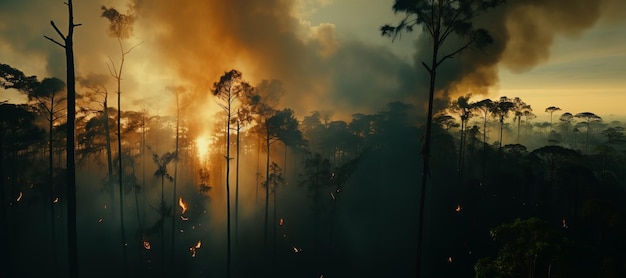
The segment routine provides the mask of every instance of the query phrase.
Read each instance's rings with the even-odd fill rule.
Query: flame
[[[180,206],[182,210],[181,215],[185,213],[186,212],[188,208],[186,203],[184,201],[182,197],[182,195],[179,199],[179,206]]]
[[[189,217],[186,217],[182,215],[180,217],[182,221],[188,221],[189,219]]]
[[[303,251],[302,250],[301,248],[293,247],[292,246],[294,253],[298,253]]]
[[[59,201],[59,197],[56,197],[53,201],[53,203],[58,203]]]
[[[280,218],[279,222],[279,226],[283,226],[284,222],[283,218]]]
[[[448,257],[448,262],[451,263],[452,263],[452,257]]]
[[[151,249],[151,245],[150,245],[149,241],[145,240],[143,242],[143,246],[146,250],[150,250]]]
[[[16,200],[18,202],[22,199],[23,195],[24,194],[20,191],[18,196]]]
[[[191,254],[192,257],[195,257],[196,255],[196,250],[200,248],[202,244],[200,239],[196,244],[196,245],[189,248],[189,250]]]
[[[458,207],[454,210],[457,212],[460,212],[462,209],[460,204],[456,206]]]
[[[563,216],[562,223],[562,227],[566,229],[569,227],[567,224],[566,220]]]

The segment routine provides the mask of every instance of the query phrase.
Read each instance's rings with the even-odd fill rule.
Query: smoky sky
[[[75,21],[84,25],[76,28],[75,39],[77,74],[85,78],[91,74],[107,74],[107,63],[119,63],[119,48],[116,40],[107,36],[108,21],[100,16],[100,6],[113,7],[123,13],[130,11],[137,15],[133,37],[123,41],[126,48],[139,44],[127,57],[123,77],[124,109],[136,109],[141,106],[153,109],[152,113],[173,114],[173,94],[166,88],[180,86],[187,88],[181,98],[187,114],[202,115],[201,121],[219,110],[210,96],[210,87],[224,72],[234,69],[242,71],[244,79],[254,86],[263,80],[279,79],[284,83],[286,93],[281,101],[280,106],[293,108],[300,117],[315,110],[326,111],[345,117],[355,113],[373,113],[384,109],[386,104],[393,101],[409,101],[422,108],[425,100],[428,76],[420,61],[429,61],[430,51],[428,38],[418,32],[403,35],[401,40],[415,40],[415,55],[413,60],[405,60],[391,52],[394,44],[390,39],[388,47],[375,46],[365,41],[337,37],[337,27],[332,22],[312,25],[298,11],[297,1],[279,0],[258,1],[252,0],[218,1],[107,0],[96,3],[91,1],[75,1]],[[498,85],[498,69],[505,68],[521,73],[549,60],[551,47],[556,37],[563,36],[574,39],[596,24],[613,24],[625,16],[625,2],[617,0],[586,1],[582,0],[510,0],[503,5],[480,15],[476,20],[475,26],[487,29],[494,38],[494,43],[482,49],[470,49],[443,64],[438,73],[438,87],[453,95],[472,93],[488,96]],[[55,20],[62,31],[66,30],[66,6],[60,1],[39,0],[29,1],[5,1],[0,1],[0,51],[7,54],[2,61],[31,74],[64,77],[64,55],[62,49],[44,39],[43,34],[58,39],[48,21]],[[446,49],[451,51],[460,40],[452,37]],[[361,19],[354,13],[355,20],[378,20],[374,18]],[[371,30],[372,34],[379,35],[379,30]],[[392,13],[390,9],[379,13]]]

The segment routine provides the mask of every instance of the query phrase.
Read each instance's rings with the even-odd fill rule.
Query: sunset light
[[[226,1],[110,0],[0,0],[0,258],[0,277],[222,277],[226,278],[359,277],[425,278],[430,277],[626,277],[626,150],[626,0],[248,0]]]

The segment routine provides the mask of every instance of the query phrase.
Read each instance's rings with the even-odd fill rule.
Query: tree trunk
[[[67,3],[69,16],[68,31],[65,41],[67,80],[67,130],[66,139],[67,187],[67,191],[68,206],[67,210],[68,250],[69,278],[78,278],[78,257],[76,212],[77,214],[76,185],[75,156],[75,131],[76,109],[75,102],[76,102],[75,79],[73,44],[73,32],[75,25],[73,19],[73,7],[72,0],[68,0]]]
[[[240,137],[241,123],[239,119],[237,119],[236,140],[236,157],[237,155],[236,162],[236,181],[235,188],[236,186],[235,199],[235,240],[238,244],[238,235],[239,211],[239,179],[240,157]]]
[[[105,131],[107,163],[108,177],[107,182],[107,186],[109,186],[110,194],[110,199],[109,208],[112,216],[114,212],[113,205],[115,201],[115,195],[113,169],[112,153],[109,121],[108,104],[108,93],[104,101],[104,118],[105,122],[104,123]]]
[[[267,247],[268,227],[268,223],[269,201],[269,174],[270,152],[270,139],[269,128],[267,125],[267,119],[265,123],[266,133],[266,150],[267,154],[266,159],[266,166],[265,189],[265,205],[264,228],[264,246]]]
[[[177,202],[177,174],[179,154],[179,135],[180,115],[179,104],[178,91],[175,91],[176,103],[176,128],[175,143],[174,178],[173,182],[172,205],[173,211],[174,213]],[[172,270],[174,274],[176,267],[175,258],[175,239],[176,231],[175,227],[176,221],[175,213],[172,214],[171,231],[171,260]]]
[[[118,107],[117,116],[117,129],[118,151],[118,172],[119,194],[120,218],[120,227],[122,246],[122,255],[124,274],[125,277],[128,273],[127,254],[125,230],[124,209],[124,201],[123,178],[124,174],[123,169],[123,165],[121,133],[121,80],[122,72],[124,61],[124,52],[122,51],[120,67],[116,77],[117,81],[117,109]]]
[[[429,71],[430,78],[429,83],[429,96],[426,129],[422,154],[423,154],[423,163],[418,214],[417,256],[416,263],[416,272],[418,277],[421,277],[423,272],[422,266],[423,248],[424,213],[426,189],[428,178],[430,171],[430,152],[433,112],[433,107],[435,87],[437,64],[437,60],[439,48],[439,29],[435,30],[433,45],[433,54],[431,64]]]

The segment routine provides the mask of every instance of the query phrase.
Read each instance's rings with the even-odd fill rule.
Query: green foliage
[[[547,222],[535,217],[523,220],[517,219],[510,223],[504,223],[494,228],[489,232],[492,239],[500,244],[500,247],[495,258],[484,258],[479,260],[474,266],[476,277],[534,277],[539,271],[546,273],[550,271],[555,272],[556,267],[552,266],[557,263],[570,244],[569,240],[563,236],[548,224]]]

